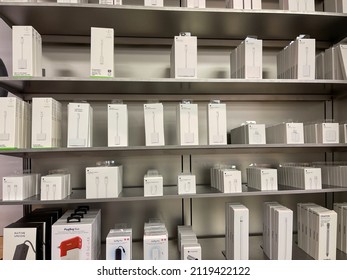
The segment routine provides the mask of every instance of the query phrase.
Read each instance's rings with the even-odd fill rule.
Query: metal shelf
[[[115,6],[92,4],[76,4],[38,3],[0,3],[0,16],[10,25],[32,25],[42,35],[90,36],[90,26],[101,26],[115,28],[115,37],[171,38],[183,31],[189,31],[200,38],[213,39],[242,39],[248,35],[255,35],[262,39],[283,40],[290,40],[301,34],[307,34],[320,41],[336,42],[347,36],[347,29],[339,28],[347,25],[347,15],[341,14],[320,12],[304,13],[291,12],[278,10],[236,10],[221,8],[194,9],[175,7],[166,7],[158,8],[138,6]]]
[[[277,191],[261,191],[248,187],[244,185],[241,193],[222,193],[217,190],[205,185],[198,185],[196,194],[182,195],[178,195],[177,186],[164,186],[164,195],[156,197],[143,197],[143,187],[125,187],[118,198],[86,199],[86,193],[84,189],[74,189],[72,195],[62,200],[57,200],[41,201],[39,195],[31,197],[22,201],[6,201],[0,200],[0,205],[44,205],[65,204],[94,203],[136,201],[174,199],[193,198],[220,198],[235,197],[279,195],[306,194],[340,192],[347,192],[347,187],[323,186],[323,189],[317,190],[303,190],[285,186],[279,186]]]
[[[109,156],[110,154],[125,155],[129,155],[133,154],[138,155],[142,154],[159,155],[185,155],[208,154],[223,154],[228,153],[232,154],[253,153],[299,153],[303,152],[307,153],[324,152],[332,152],[337,151],[342,152],[347,151],[347,144],[279,144],[254,145],[238,144],[230,144],[228,145],[207,145],[185,146],[176,145],[156,146],[139,146],[117,147],[102,147],[80,148],[48,148],[26,149],[0,149],[0,154],[4,155],[20,157],[40,158],[47,157],[60,157],[58,156],[69,157],[82,156],[96,154],[99,156]]]
[[[309,96],[310,100],[314,99],[323,100],[330,98],[329,95],[346,92],[347,88],[347,81],[339,80],[303,80],[263,79],[259,80],[231,79],[184,79],[162,78],[141,79],[135,78],[106,78],[102,79],[73,77],[65,77],[51,78],[47,77],[39,78],[35,77],[31,78],[22,78],[0,77],[0,86],[5,88],[14,93],[19,93],[25,95],[27,99],[31,96],[40,95],[48,95],[61,100],[71,100],[76,98],[75,94],[83,94],[84,100],[111,100],[113,94],[123,94],[124,100],[148,100],[150,94],[165,100],[182,100],[182,96],[186,94],[197,94],[201,95],[197,100],[201,99],[206,100],[205,95],[218,95],[219,99],[228,99],[230,95],[238,95],[236,100],[248,98],[249,100],[249,95],[262,95],[269,96],[269,100],[277,100],[284,96],[290,95],[296,100],[304,100],[305,96]]]

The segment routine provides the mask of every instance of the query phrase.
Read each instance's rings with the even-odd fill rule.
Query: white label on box
[[[322,126],[322,130],[323,136],[322,134],[323,139],[323,143],[339,143],[339,124],[337,123],[323,123]]]
[[[128,112],[126,104],[109,104],[108,107],[108,147],[121,147],[128,146]]]
[[[179,104],[178,111],[178,125],[179,145],[199,145],[198,119],[198,104]]]
[[[201,248],[200,244],[186,244],[182,246],[181,255],[182,256],[181,259],[184,260],[200,260],[202,259],[201,256],[202,255]]]
[[[265,125],[263,124],[249,124],[248,127],[249,144],[266,144],[266,140]]]
[[[163,104],[161,103],[155,103],[151,104],[144,104],[145,131],[146,145],[147,146],[160,146],[165,145],[164,132],[164,123],[163,108]]]
[[[195,175],[179,175],[178,178],[178,194],[195,194],[196,192],[196,180]]]
[[[287,140],[287,144],[304,144],[304,134],[303,123],[287,123],[286,126],[287,131],[286,132]]]
[[[209,105],[208,103],[208,144],[211,145],[223,145],[227,144],[227,134],[226,111],[226,104],[214,104],[210,103]]]

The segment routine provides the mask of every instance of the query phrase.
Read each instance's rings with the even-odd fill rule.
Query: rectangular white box
[[[211,145],[226,145],[227,143],[227,132],[226,109],[226,104],[219,104],[209,103],[208,106],[208,144]]]
[[[69,187],[70,183],[69,179],[69,175],[65,174],[51,174],[53,175],[42,176],[41,179],[41,200],[60,200],[65,198],[70,194],[69,191]]]
[[[68,103],[68,140],[67,147],[92,147],[93,143],[93,110],[89,103]]]
[[[297,40],[298,46],[298,69],[297,71],[298,77],[296,78],[300,79],[309,80],[314,80],[315,78],[315,64],[316,48],[315,39],[299,39]]]
[[[183,0],[182,2],[182,6],[180,7],[196,8],[205,8],[206,6],[206,0]]]
[[[261,10],[262,8],[262,0],[252,0],[252,9],[255,10]]]
[[[199,244],[186,244],[182,246],[181,255],[181,260],[201,260],[202,258],[201,245]]]
[[[190,33],[184,33],[179,36],[175,36],[171,51],[170,61],[171,65],[171,78],[197,78],[197,36],[191,36]]]
[[[182,103],[178,105],[177,112],[177,127],[178,145],[199,145],[199,140],[198,117],[198,104],[188,104]]]
[[[163,7],[164,5],[164,0],[144,0],[144,6],[160,7]]]
[[[2,200],[6,201],[11,200],[23,200],[33,195],[33,192],[30,185],[31,181],[29,175],[16,175],[12,176],[7,176],[2,178]]]
[[[130,229],[120,230],[113,230],[111,229],[106,238],[106,260],[131,260],[132,258],[132,232]]]
[[[178,175],[178,193],[179,195],[186,194],[195,194],[196,192],[196,179],[195,175],[189,174],[180,174],[182,175]]]
[[[246,38],[241,44],[241,48],[243,48],[242,52],[244,53],[243,62],[244,66],[242,68],[243,75],[242,73],[243,78],[248,79],[262,79],[262,40],[251,38]]]
[[[123,0],[114,0],[114,5],[123,5]]]
[[[337,52],[339,59],[340,64],[342,72],[342,77],[345,81],[347,78],[347,44],[338,44],[340,45],[336,46]]]
[[[90,73],[91,77],[108,77],[106,78],[114,77],[114,29],[110,28],[101,28],[91,27],[91,64]]]
[[[21,125],[19,116],[20,112],[20,102],[21,102],[18,98],[12,97],[0,97],[0,123],[1,127],[0,136],[0,148],[21,148],[20,141],[20,135]]]
[[[114,5],[114,1],[112,0],[99,0],[99,4],[104,5]]]
[[[144,260],[168,260],[168,238],[167,234],[162,233],[162,234],[158,233],[158,234],[154,233],[152,234],[145,234],[144,237],[144,244],[143,242],[144,250]]]
[[[123,187],[122,179],[123,175],[123,170],[122,166],[101,166],[97,167],[86,167],[86,199],[93,198],[117,198],[122,191]]]
[[[318,139],[319,143],[327,144],[331,143],[332,144],[338,144],[339,142],[339,124],[337,123],[321,123],[323,124],[319,124],[317,130],[318,135]]]
[[[265,202],[263,206],[263,248],[265,255],[267,255],[271,260],[272,250],[272,238],[271,240],[272,232],[272,227],[271,212],[271,208],[273,207],[277,207],[282,206],[277,202]]]
[[[293,211],[289,209],[284,207],[279,208],[274,209],[274,213],[275,213],[273,222],[274,226],[274,233],[275,233],[273,242],[274,246],[272,248],[273,250],[272,259],[281,260],[292,260],[292,246],[293,224]]]
[[[337,249],[344,251],[343,245],[344,229],[344,219],[343,212],[345,207],[347,207],[347,203],[334,203],[334,210],[337,214]]]
[[[242,192],[242,186],[241,171],[237,170],[227,169],[221,169],[219,173],[221,177],[220,176],[220,181],[221,187],[220,185],[219,190],[225,193],[235,193]]]
[[[163,196],[163,177],[160,175],[145,175],[144,180],[144,195],[145,197],[152,196]]]
[[[126,104],[108,104],[108,147],[123,147],[128,146],[128,110]]]
[[[52,98],[33,98],[32,103],[32,148],[46,148],[61,147],[62,137],[61,133],[62,117],[62,107],[61,103],[57,101]]]
[[[161,146],[165,145],[164,132],[164,125],[163,104],[161,103],[153,103],[149,104],[144,104],[144,108],[145,130],[145,138],[146,146]]]

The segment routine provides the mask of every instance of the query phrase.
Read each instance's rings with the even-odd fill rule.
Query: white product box
[[[347,13],[347,1],[345,0],[337,0],[337,12],[340,13]]]
[[[317,55],[316,56],[316,79],[324,79],[325,75],[325,52],[322,52]]]
[[[31,179],[29,175],[14,175],[16,176],[11,176],[3,177],[2,184],[2,197],[3,201],[12,200],[23,200],[33,195],[32,187],[30,184],[32,183]]]
[[[342,77],[345,81],[347,78],[347,44],[338,44],[340,45],[336,46],[338,56],[341,68],[342,73]]]
[[[94,260],[98,259],[99,251],[101,247],[100,240],[100,231],[98,227],[98,221],[100,218],[100,212],[93,218],[60,218],[52,227],[52,260]]]
[[[126,104],[108,104],[108,147],[123,147],[128,146],[128,110]]]
[[[275,214],[273,222],[274,228],[274,234],[273,238],[274,238],[273,242],[274,246],[272,246],[273,253],[272,254],[272,259],[281,260],[292,260],[292,246],[293,224],[293,211],[289,209],[284,207],[282,207],[273,209]]]
[[[346,208],[347,207],[347,203],[334,203],[334,210],[337,214],[337,249],[344,251],[343,244],[344,232],[345,234],[344,225],[344,218],[343,214],[344,208]]]
[[[70,176],[67,174],[51,174],[53,175],[42,176],[41,179],[41,200],[61,200],[65,198],[69,195],[70,195],[69,191],[70,181]]]
[[[263,228],[263,249],[266,256],[270,259],[272,259],[272,257],[273,249],[272,251],[273,243],[272,235],[274,224],[273,226],[272,217],[272,209],[276,208],[277,207],[283,207],[283,206],[276,202],[265,202],[264,205],[263,211],[264,215]]]
[[[123,175],[123,170],[122,166],[100,166],[96,167],[86,167],[86,199],[93,198],[117,198],[122,191],[123,187],[122,179]]]
[[[319,143],[327,144],[332,143],[338,144],[339,142],[339,124],[337,123],[321,123],[323,124],[319,124],[317,128],[318,138]]]
[[[268,143],[287,144],[304,144],[304,130],[303,123],[284,123],[266,128],[266,142]]]
[[[12,97],[0,97],[0,123],[1,127],[0,136],[0,148],[20,148],[20,131],[21,125],[19,116],[20,112],[20,102],[21,102],[18,98]]]
[[[226,6],[227,8],[236,9],[242,9],[244,8],[243,1],[245,0],[226,0]]]
[[[340,142],[341,143],[347,143],[347,123],[343,124],[340,124],[339,128]]]
[[[88,3],[88,0],[57,0],[57,3],[66,3],[75,4],[79,4]]]
[[[178,145],[199,145],[199,141],[198,118],[198,105],[189,103],[182,103],[178,105],[177,112],[177,127]]]
[[[229,250],[230,254],[230,259],[237,260],[249,260],[249,209],[242,205],[228,204],[228,211],[231,211],[228,215],[228,219],[227,223],[230,224],[228,236],[229,241],[227,250]]]
[[[168,238],[167,233],[155,233],[155,232],[151,234],[145,234],[144,237],[144,260],[168,260]]]
[[[208,106],[208,144],[211,145],[226,145],[227,143],[227,132],[226,109],[226,104],[214,103],[209,103]]]
[[[261,10],[262,8],[262,0],[252,0],[252,9],[255,10]]]
[[[254,167],[251,167],[247,168],[247,177],[248,187],[255,188],[259,190],[264,191],[277,190],[278,188],[277,169],[268,168]]]
[[[233,129],[230,131],[231,143],[236,144],[266,144],[266,135],[265,124],[248,123],[246,124],[241,126]]]
[[[41,38],[35,29],[31,26],[13,26],[12,37],[13,76],[21,77],[24,76],[42,76],[41,56],[42,56]]]
[[[144,195],[145,197],[152,196],[163,196],[163,177],[156,172],[152,171],[149,171],[144,177]]]
[[[174,37],[174,41],[172,46],[170,59],[171,67],[171,78],[197,78],[197,37],[190,34],[190,33],[186,32]]]
[[[181,247],[181,236],[183,232],[186,233],[187,233],[191,236],[196,237],[196,234],[193,232],[192,227],[193,226],[182,226],[182,225],[177,227],[177,237],[178,241],[177,243],[178,247],[178,251],[180,251]]]
[[[90,73],[91,77],[108,77],[106,78],[114,77],[114,29],[110,28],[99,28],[91,27],[91,64]]]
[[[106,238],[106,260],[131,260],[132,258],[132,233],[131,229],[117,230],[115,230],[111,229]]]
[[[164,5],[164,0],[144,0],[144,6],[159,7],[163,7]]]
[[[99,0],[99,4],[104,5],[114,5],[114,1],[112,0]]]
[[[299,39],[297,40],[298,50],[297,57],[298,61],[297,78],[299,79],[310,80],[314,80],[315,78],[315,64],[316,48],[315,39]]]
[[[186,194],[196,194],[196,179],[195,175],[189,174],[180,174],[182,175],[178,175],[178,193],[179,195]]]
[[[164,130],[163,104],[161,103],[153,103],[151,104],[144,104],[144,108],[145,130],[145,138],[146,146],[160,146],[165,145]]]
[[[324,0],[324,11],[328,12],[339,13],[347,13],[347,1],[345,0]]]
[[[241,171],[234,169],[236,170],[230,169],[221,169],[219,172],[220,180],[219,178],[220,186],[217,188],[221,191],[225,193],[235,193],[242,192],[242,186]]]
[[[314,12],[315,10],[315,1],[313,0],[299,0],[301,1],[293,0],[280,0],[280,9],[292,11],[297,12]]]
[[[201,260],[202,258],[201,245],[199,244],[185,244],[182,246],[181,255],[181,260]]]
[[[182,2],[182,6],[180,7],[195,8],[206,8],[206,0],[183,0]]]
[[[46,148],[61,147],[62,141],[62,107],[61,103],[57,101],[52,98],[33,98],[32,103],[32,148]]]
[[[68,140],[67,147],[93,147],[93,108],[87,103],[68,103]]]

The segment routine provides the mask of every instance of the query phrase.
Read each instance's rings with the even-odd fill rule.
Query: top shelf
[[[278,10],[236,10],[221,8],[196,9],[176,7],[166,7],[158,8],[138,6],[117,6],[93,4],[68,4],[46,3],[0,3],[0,16],[10,25],[32,25],[42,35],[90,36],[90,26],[114,28],[116,37],[168,38],[172,38],[180,32],[187,31],[202,39],[243,39],[248,35],[253,35],[265,40],[292,40],[300,34],[307,34],[319,41],[327,41],[335,43],[347,37],[347,29],[342,27],[347,26],[347,14],[341,14],[321,12],[301,13]]]

